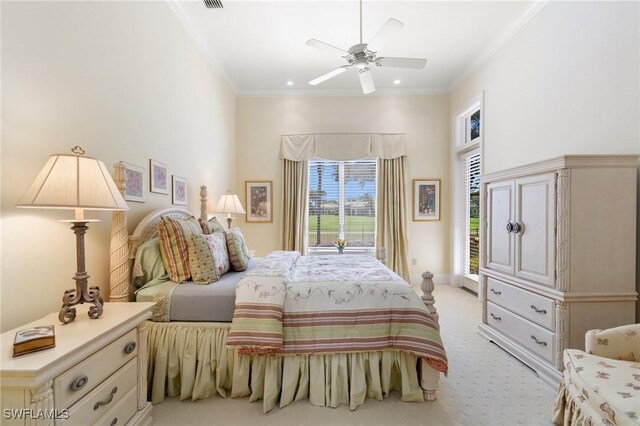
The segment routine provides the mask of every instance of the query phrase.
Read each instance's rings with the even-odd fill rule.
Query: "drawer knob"
[[[547,311],[544,309],[539,309],[534,305],[530,305],[531,309],[535,311],[536,313],[540,313],[541,314],[546,315]]]
[[[490,313],[491,318],[495,319],[493,320],[501,321],[501,317],[497,316],[492,313]]]
[[[71,383],[70,388],[73,391],[77,391],[83,388],[88,382],[88,377],[85,375],[83,375],[78,377]]]
[[[117,387],[114,387],[108,397],[103,401],[99,401],[95,403],[94,408],[93,406],[94,411],[98,409],[99,407],[103,405],[107,405],[112,402],[113,399],[118,389]]]
[[[130,342],[125,346],[124,351],[127,354],[129,354],[133,352],[134,351],[136,347],[136,343],[134,342]]]
[[[110,424],[111,426],[115,426],[117,423],[117,419],[118,421],[117,417],[115,418],[114,418]]]
[[[492,288],[490,289],[491,293],[492,293],[496,295],[501,295],[501,291],[497,291]]]
[[[547,343],[543,341],[538,340],[534,335],[531,335],[531,339],[534,340],[535,343],[539,345],[547,346]]]

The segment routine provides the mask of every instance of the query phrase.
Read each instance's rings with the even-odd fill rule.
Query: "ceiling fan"
[[[315,86],[354,67],[359,70],[359,77],[363,93],[368,94],[375,91],[375,87],[369,66],[396,68],[421,69],[426,66],[427,59],[416,58],[382,57],[377,56],[378,51],[386,44],[389,39],[404,27],[403,23],[395,19],[391,18],[381,27],[369,43],[362,43],[362,0],[360,0],[360,43],[354,45],[346,51],[334,46],[312,38],[306,42],[307,46],[313,47],[329,53],[338,54],[349,63],[308,82],[309,84]]]

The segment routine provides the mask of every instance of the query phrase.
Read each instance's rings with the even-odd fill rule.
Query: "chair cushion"
[[[569,349],[564,352],[563,362],[566,368],[565,374],[581,395],[581,402],[590,404],[602,417],[602,422],[616,425],[627,424],[640,424],[640,363],[631,361],[615,360],[588,354],[579,350]]]

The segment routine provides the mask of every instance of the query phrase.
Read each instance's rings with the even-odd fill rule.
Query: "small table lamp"
[[[71,150],[73,154],[55,154],[51,156],[33,183],[17,203],[16,207],[33,208],[75,209],[75,219],[66,221],[74,224],[71,228],[76,235],[77,269],[74,279],[76,283],[76,289],[64,291],[63,304],[59,314],[59,320],[65,324],[72,322],[76,315],[76,310],[73,306],[87,302],[93,304],[89,310],[89,317],[95,319],[101,316],[103,310],[99,287],[88,287],[89,276],[85,270],[85,259],[84,236],[88,228],[87,223],[99,221],[84,219],[84,210],[128,210],[127,205],[106,167],[102,162],[93,158],[83,156],[85,151],[77,145]]]
[[[241,204],[236,194],[232,194],[229,189],[226,194],[222,195],[214,212],[219,213],[227,213],[227,219],[228,227],[230,230],[232,219],[231,213],[240,214],[244,214],[246,213]]]

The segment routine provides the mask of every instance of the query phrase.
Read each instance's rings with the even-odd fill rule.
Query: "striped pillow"
[[[202,235],[192,234],[189,239],[188,248],[190,269],[193,282],[199,284],[207,284],[215,282],[219,280],[219,275],[213,254],[213,236],[209,235]]]
[[[204,234],[206,235],[213,234],[216,232],[224,232],[225,230],[222,224],[218,221],[215,216],[207,221],[203,221],[202,219],[197,219],[200,225]]]
[[[162,221],[159,226],[160,246],[162,258],[169,277],[173,282],[180,283],[187,281],[191,277],[189,265],[188,250],[188,237],[193,234],[202,234],[202,230],[196,219],[192,217],[185,219],[177,219],[167,216],[162,216]]]
[[[236,271],[243,271],[247,269],[249,260],[249,251],[240,228],[235,227],[227,231],[226,236],[226,240],[229,257],[232,268]]]

